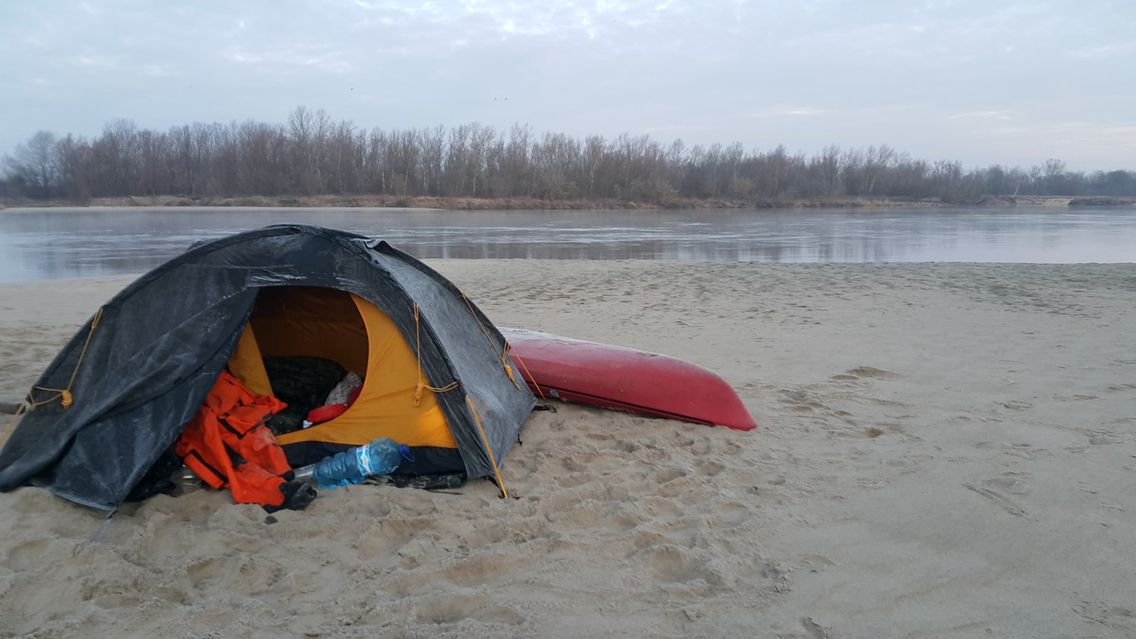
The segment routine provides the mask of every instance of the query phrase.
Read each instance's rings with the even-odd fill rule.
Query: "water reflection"
[[[1060,210],[1056,209],[833,211],[418,211],[371,209],[102,208],[0,211],[0,281],[20,281],[144,272],[183,251],[194,241],[277,223],[313,223],[380,237],[421,258],[516,258],[578,260],[629,259],[764,262],[1129,262],[1136,261],[1136,209]]]

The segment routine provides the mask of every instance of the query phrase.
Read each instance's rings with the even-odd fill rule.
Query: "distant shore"
[[[97,198],[81,201],[63,199],[37,200],[21,198],[0,198],[0,208],[99,207],[260,207],[287,208],[295,207],[376,208],[404,208],[458,210],[523,210],[642,209],[646,210],[689,209],[856,208],[977,208],[1019,206],[1060,208],[1086,206],[1136,206],[1136,198],[1120,197],[1024,196],[985,196],[973,202],[950,201],[938,198],[855,197],[795,198],[764,200],[704,199],[677,199],[660,202],[644,202],[610,199],[585,199],[551,200],[525,197],[509,198],[486,198],[368,195],[352,196],[330,195],[309,196],[250,196],[228,197],[154,196],[136,196]]]

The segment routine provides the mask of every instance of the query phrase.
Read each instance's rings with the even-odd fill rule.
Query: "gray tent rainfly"
[[[282,224],[198,245],[140,278],[103,306],[53,360],[29,397],[39,404],[23,418],[0,453],[0,491],[31,483],[83,505],[110,511],[122,503],[159,457],[171,447],[199,407],[234,350],[262,291],[286,286],[340,290],[367,301],[388,316],[419,359],[420,372],[433,386],[453,389],[437,393],[437,401],[456,443],[454,463],[470,477],[500,478],[497,466],[510,450],[536,401],[525,384],[515,382],[505,361],[506,343],[498,330],[452,283],[419,261],[381,241],[349,233],[310,226]]]

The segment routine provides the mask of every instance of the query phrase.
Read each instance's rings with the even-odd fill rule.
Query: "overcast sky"
[[[614,135],[624,131],[695,144],[740,141],[750,148],[786,147],[811,153],[832,142],[845,147],[884,143],[922,158],[960,160],[969,165],[1003,163],[1027,166],[1058,156],[1077,169],[1136,168],[1136,0],[762,0],[758,1],[632,0],[501,2],[482,0],[149,1],[85,2],[39,0],[0,3],[0,155],[41,129],[93,136],[110,119],[122,117],[155,129],[197,121],[263,120],[281,122],[296,104],[319,108],[362,127],[402,128],[475,121],[499,127],[528,122],[537,131]]]

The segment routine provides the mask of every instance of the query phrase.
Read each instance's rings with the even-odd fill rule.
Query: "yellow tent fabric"
[[[425,389],[417,406],[413,400],[418,379],[417,361],[412,349],[387,315],[365,300],[342,292],[328,289],[289,287],[261,291],[250,324],[256,345],[263,356],[313,356],[331,359],[362,376],[364,383],[356,402],[338,418],[303,430],[278,436],[280,445],[311,441],[351,445],[361,445],[383,436],[410,446],[457,447],[434,393]],[[240,379],[232,361],[229,369]]]
[[[228,369],[250,392],[260,396],[273,396],[273,391],[263,363],[262,356],[251,324],[245,326],[237,345],[228,362]]]

